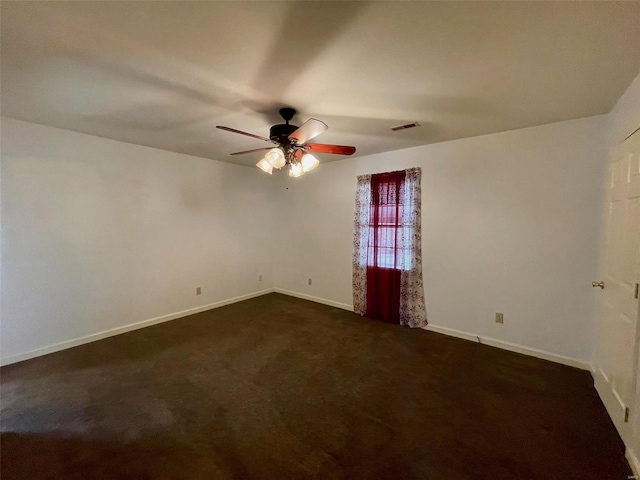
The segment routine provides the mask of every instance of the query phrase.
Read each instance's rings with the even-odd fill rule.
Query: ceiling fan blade
[[[339,154],[337,155],[351,155],[356,152],[356,148],[352,146],[331,145],[327,144],[305,144],[303,150],[316,153]]]
[[[224,126],[216,126],[216,128],[234,133],[235,133],[247,136],[261,140],[273,143],[277,143],[269,139],[269,138],[245,132],[239,130]]]
[[[289,139],[299,144],[303,144],[327,130],[328,126],[323,122],[316,119],[312,118],[307,121],[301,126],[288,136]]]
[[[230,153],[230,155],[238,155],[252,153],[260,151],[267,151],[272,149],[274,147],[267,147],[265,148],[261,148],[238,152]]]

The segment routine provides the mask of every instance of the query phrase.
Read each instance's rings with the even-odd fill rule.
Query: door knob
[[[605,285],[604,282],[592,282],[592,287],[601,287],[599,288],[604,289]]]

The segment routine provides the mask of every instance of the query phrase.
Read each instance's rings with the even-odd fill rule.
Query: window
[[[421,194],[420,190],[421,172],[419,168],[373,175],[358,175],[354,227],[353,280],[353,294],[354,312],[384,321],[417,327],[421,327],[427,324],[422,277],[421,252]]]
[[[384,174],[373,175],[371,179],[371,203],[369,209],[369,217],[367,258],[366,265],[370,266],[402,270],[411,268],[411,256],[403,241],[406,234],[404,224],[406,218],[404,210],[406,203],[405,172],[392,172]]]

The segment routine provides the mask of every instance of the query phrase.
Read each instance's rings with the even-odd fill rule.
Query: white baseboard
[[[270,293],[275,292],[346,310],[353,311],[353,305],[347,304],[305,294],[280,288],[273,288],[259,291],[206,305],[146,320],[85,336],[62,342],[38,349],[4,358],[0,361],[0,365],[7,365],[39,356],[95,341],[112,336],[205,311]],[[481,343],[488,345],[587,370],[591,369],[589,363],[536,349],[515,344],[488,337],[480,337]],[[473,334],[435,325],[429,325],[424,329],[476,342],[478,337]]]
[[[480,336],[480,343],[527,355],[586,370],[590,370],[590,364],[587,362],[533,348],[507,342],[493,338]],[[353,312],[353,305],[346,304],[326,299],[279,288],[275,288],[275,292],[339,308]],[[440,326],[428,325],[424,328],[430,331],[477,342],[479,337],[473,334]]]
[[[284,289],[279,288],[275,288],[275,292],[311,301],[318,303],[327,305],[346,310],[353,311],[353,305],[346,304],[322,298],[300,293]]]
[[[423,328],[427,330],[476,342],[480,339],[480,343],[503,349],[510,351],[527,355],[586,370],[591,370],[588,362],[548,352],[534,348],[512,343],[489,337],[479,336],[465,332],[440,326],[430,324]]]
[[[263,290],[240,296],[185,310],[178,312],[149,319],[77,338],[61,342],[41,348],[4,358],[0,362],[2,366],[14,363],[88,343],[142,328],[198,313],[267,294],[272,293],[274,289]]]
[[[640,480],[640,462],[638,458],[635,454],[631,449],[627,447],[625,452],[625,456],[629,463],[636,478]]]

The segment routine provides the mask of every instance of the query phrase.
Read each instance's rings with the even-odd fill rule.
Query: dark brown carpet
[[[624,449],[594,389],[588,372],[434,333],[367,320],[341,310],[277,294],[272,294],[6,367],[1,370],[2,479],[330,479],[570,479],[625,480],[631,472],[624,458]]]

